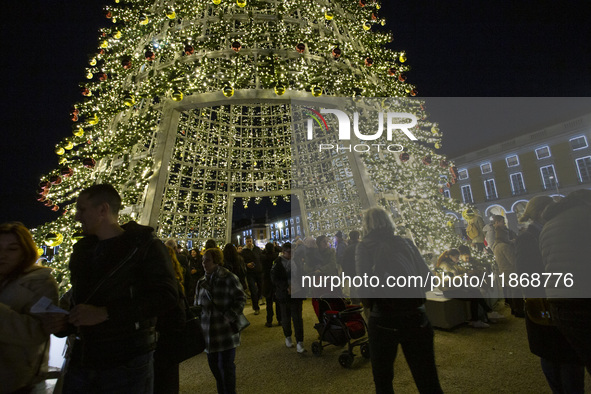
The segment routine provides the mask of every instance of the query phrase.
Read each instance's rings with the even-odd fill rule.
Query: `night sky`
[[[493,1],[389,0],[384,2],[382,11],[394,36],[393,49],[406,51],[412,70],[408,74],[408,81],[416,86],[421,97],[591,97],[591,23],[591,14],[588,1]],[[55,214],[36,200],[35,192],[40,177],[57,166],[54,145],[72,132],[68,109],[80,99],[78,83],[83,81],[88,56],[97,52],[98,28],[109,23],[103,16],[103,0],[23,0],[11,3],[4,14],[1,26],[1,115],[2,139],[0,156],[3,184],[0,193],[0,221],[19,220],[32,227],[54,218]],[[491,133],[464,120],[462,128],[441,119],[444,138],[443,151],[452,156],[463,151],[501,140],[520,130],[498,128]],[[576,115],[588,108],[591,113],[591,99],[567,102],[566,113]],[[471,113],[469,109],[461,108],[457,112]],[[432,118],[438,121],[439,114],[432,113]],[[477,118],[478,123],[490,123]]]

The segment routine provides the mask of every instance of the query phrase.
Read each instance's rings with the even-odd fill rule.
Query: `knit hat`
[[[525,210],[523,214],[519,220],[519,222],[525,222],[529,220],[534,220],[540,217],[545,208],[553,202],[552,198],[548,196],[534,196],[527,204]]]

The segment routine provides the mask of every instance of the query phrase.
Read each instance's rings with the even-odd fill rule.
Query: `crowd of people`
[[[240,330],[236,328],[249,297],[255,316],[266,308],[266,327],[282,326],[286,346],[304,354],[303,299],[320,296],[292,281],[293,274],[325,276],[370,274],[381,277],[394,273],[398,275],[465,275],[570,272],[584,278],[591,247],[591,190],[575,191],[557,203],[545,195],[532,198],[520,220],[529,225],[518,235],[508,229],[504,217],[496,214],[488,226],[474,211],[466,212],[468,246],[459,244],[443,252],[430,267],[412,241],[398,235],[390,215],[381,208],[371,208],[364,213],[362,231],[336,232],[334,240],[324,235],[259,248],[251,237],[245,237],[245,245],[220,244],[208,239],[203,250],[184,251],[174,239],[163,242],[154,236],[152,228],[131,222],[121,225],[117,222],[122,199],[110,184],[87,187],[77,198],[75,219],[81,223],[85,237],[76,243],[70,258],[71,289],[58,301],[58,286],[49,269],[36,263],[39,256],[30,232],[20,223],[0,224],[0,393],[33,393],[46,372],[50,334],[68,338],[68,352],[59,389],[64,393],[92,392],[179,393],[179,366],[169,345],[186,320],[186,305],[199,305],[208,363],[220,393],[236,393],[236,350],[240,343]],[[530,350],[540,358],[542,370],[553,392],[584,392],[584,367],[591,373],[591,344],[587,334],[591,316],[591,299],[564,287],[505,286],[504,298],[514,317],[525,318]],[[433,331],[425,310],[426,294],[423,288],[412,289],[412,294],[397,298],[344,286],[338,294],[364,306],[367,314],[369,350],[376,393],[393,393],[394,364],[400,344],[420,393],[442,393],[435,361]],[[470,305],[469,325],[478,329],[505,318],[477,287],[440,287],[445,297],[466,300]],[[63,309],[52,313],[35,313],[33,306],[42,299]],[[495,256],[493,266],[474,257],[473,252]]]

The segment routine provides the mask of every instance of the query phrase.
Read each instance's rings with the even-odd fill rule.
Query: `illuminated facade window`
[[[445,191],[444,189],[444,193],[443,193],[446,198],[451,198],[451,196],[450,191],[446,189]]]
[[[558,182],[553,165],[548,165],[550,166],[541,167],[540,170],[543,183],[545,189],[552,189],[557,187]]]
[[[461,187],[462,194],[462,198],[464,203],[473,203],[473,198],[471,189],[470,185],[465,185]]]
[[[539,161],[539,159],[542,159],[547,158],[551,156],[550,150],[548,146],[544,146],[535,150],[536,155]]]
[[[517,155],[511,155],[513,156],[508,156],[506,159],[507,166],[510,167],[518,166],[519,164],[519,159]]]
[[[582,182],[587,182],[591,181],[591,156],[587,156],[582,158],[576,159],[576,165],[578,173],[579,180]]]
[[[512,191],[513,195],[516,195],[525,194],[526,192],[523,176],[521,172],[513,174],[511,174],[510,177]]]
[[[488,162],[480,165],[482,175],[483,174],[491,173],[492,171],[492,167],[490,162]]]
[[[494,179],[488,179],[484,181],[484,186],[487,200],[493,200],[498,198],[496,187]]]
[[[585,136],[578,136],[580,137],[576,137],[569,140],[572,150],[577,150],[587,148],[588,146],[587,140]]]
[[[458,176],[459,180],[469,179],[467,178],[469,177],[467,169],[460,169],[458,172]]]

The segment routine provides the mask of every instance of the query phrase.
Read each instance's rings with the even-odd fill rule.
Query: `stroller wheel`
[[[354,360],[354,356],[346,351],[339,356],[339,364],[345,368],[350,368],[352,365]]]
[[[322,354],[323,348],[320,342],[318,341],[316,341],[312,343],[312,352],[315,356],[319,356]]]
[[[369,344],[367,343],[363,343],[360,347],[361,354],[365,359],[369,359],[370,357]]]

